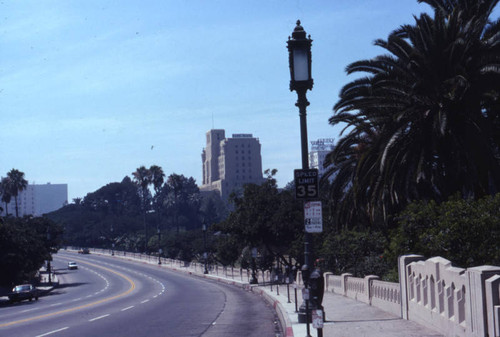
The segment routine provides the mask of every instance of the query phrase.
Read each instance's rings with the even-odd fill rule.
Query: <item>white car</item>
[[[78,269],[78,267],[76,263],[77,262],[68,262],[68,269],[72,270],[73,269]]]

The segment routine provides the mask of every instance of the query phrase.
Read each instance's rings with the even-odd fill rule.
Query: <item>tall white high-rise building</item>
[[[309,153],[309,162],[310,168],[318,169],[320,178],[326,170],[323,166],[325,159],[326,155],[332,151],[334,147],[334,138],[326,138],[324,139],[319,139],[315,141],[311,141],[311,149]]]
[[[59,209],[68,203],[68,184],[54,184],[48,183],[46,184],[28,184],[26,189],[20,192],[17,198],[18,200],[18,208],[19,216],[30,215],[35,216],[39,216]],[[15,215],[15,200],[13,196],[7,207],[9,214]],[[6,210],[5,208],[0,214],[5,216]],[[4,203],[0,207],[6,208]]]
[[[212,129],[206,133],[206,147],[202,150],[203,177],[202,186],[200,186],[200,191],[217,191],[223,200],[227,200],[231,192],[241,187],[245,184],[250,183],[261,184],[263,181],[262,170],[261,145],[258,138],[254,138],[252,134],[233,134],[231,138],[226,138],[224,129]]]

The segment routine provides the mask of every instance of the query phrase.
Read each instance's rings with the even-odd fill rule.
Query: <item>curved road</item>
[[[0,305],[0,336],[39,337],[117,336],[121,337],[190,336],[218,337],[233,336],[281,336],[280,329],[274,310],[255,294],[236,287],[213,282],[171,271],[157,266],[132,262],[110,257],[91,255],[80,255],[62,251],[54,256],[53,266],[57,271],[61,286],[37,301]],[[67,263],[70,260],[78,263],[79,270],[66,270]]]

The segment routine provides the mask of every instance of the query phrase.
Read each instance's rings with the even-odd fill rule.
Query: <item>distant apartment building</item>
[[[39,216],[59,209],[68,203],[68,184],[54,184],[48,183],[46,184],[28,184],[26,189],[20,192],[17,198],[18,200],[18,208],[19,216],[30,215]],[[15,215],[15,200],[13,196],[11,201],[8,205],[8,210],[9,214]],[[5,209],[0,214],[5,215],[6,211]],[[4,203],[1,207],[5,208]]]
[[[311,149],[309,153],[309,162],[310,168],[318,169],[320,178],[324,174],[326,170],[323,166],[325,159],[326,155],[332,151],[334,147],[334,139],[330,138],[326,138],[324,139],[319,139],[315,141],[311,141]]]
[[[203,176],[201,190],[206,192],[215,191],[220,195],[223,200],[227,200],[232,191],[242,188],[244,184],[250,183],[261,184],[263,181],[262,170],[261,145],[258,138],[254,138],[252,134],[233,134],[231,138],[225,138],[225,130],[221,129],[212,129],[206,133],[206,146],[202,152]]]

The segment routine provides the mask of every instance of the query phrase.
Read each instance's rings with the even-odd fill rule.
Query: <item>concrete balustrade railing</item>
[[[380,281],[378,276],[370,275],[363,278],[358,278],[352,277],[352,274],[346,273],[339,276],[329,273],[324,273],[325,283],[325,291],[329,291],[338,294],[375,306],[385,311],[393,313],[399,316],[401,315],[401,302],[400,287],[399,283]]]
[[[467,325],[466,316],[466,297],[469,293],[466,270],[462,268],[452,267],[450,261],[440,257],[435,257],[424,261],[420,261],[411,263],[406,266],[404,277],[406,281],[407,294],[406,305],[408,309],[408,319],[421,323],[429,324],[439,331],[445,331],[453,336],[466,336],[466,327],[471,325],[470,319]]]
[[[392,313],[396,315],[401,316],[401,298],[400,287],[399,283],[395,283],[391,282],[381,281],[377,279],[373,279],[370,285],[371,293],[370,300],[370,304],[383,310]]]
[[[500,267],[492,266],[482,266],[465,269],[452,266],[451,262],[441,257],[435,257],[425,260],[421,255],[406,255],[400,257],[398,263],[399,283],[381,281],[378,276],[370,275],[363,278],[357,278],[348,273],[337,275],[328,272],[324,273],[325,291],[348,297],[376,307],[401,317],[432,328],[446,336],[455,337],[500,337]],[[250,271],[237,268],[229,268],[211,264],[209,270],[211,275],[229,278],[242,282],[249,282],[251,275]],[[193,262],[190,263],[173,259],[161,258],[161,263],[170,267],[182,269],[191,272],[203,274],[205,264]],[[114,251],[115,255],[151,263],[158,260],[158,257],[143,254],[118,251]],[[260,284],[271,282],[272,273],[259,270],[256,275]],[[300,270],[294,283],[300,288],[304,285]],[[104,249],[92,249],[93,252],[110,255],[112,250]]]
[[[500,318],[498,306],[500,301],[498,294],[500,267],[490,266],[482,266],[465,269],[452,266],[450,261],[440,257],[436,257],[426,260],[421,256],[416,255],[400,256],[399,265],[399,273],[402,292],[402,317],[434,328],[447,336],[451,336],[496,337],[500,336],[498,325]]]
[[[363,278],[355,278],[350,274],[334,275],[330,273],[325,273],[325,290],[358,300],[399,316],[433,328],[446,336],[473,337],[500,337],[500,267],[492,266],[482,266],[465,269],[452,266],[451,262],[441,257],[435,257],[425,260],[421,255],[407,255],[399,257],[399,283],[380,281],[377,276],[370,275]]]

